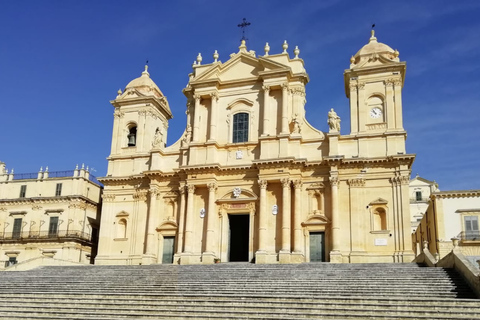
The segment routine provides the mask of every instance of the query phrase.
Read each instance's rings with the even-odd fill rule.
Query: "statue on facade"
[[[188,124],[187,127],[185,136],[183,137],[182,144],[183,147],[188,146],[188,145],[191,141],[191,134],[192,130],[190,124]]]
[[[153,141],[152,143],[153,147],[160,147],[162,145],[163,139],[163,134],[160,129],[160,128],[157,127],[157,128],[154,135]]]
[[[298,120],[297,119],[297,114],[295,114],[295,116],[292,121],[293,124],[293,128],[292,133],[297,134],[299,134],[301,130],[301,128]]]
[[[331,109],[328,113],[328,118],[329,132],[340,132],[340,124],[341,120],[340,118],[334,110],[332,107]]]

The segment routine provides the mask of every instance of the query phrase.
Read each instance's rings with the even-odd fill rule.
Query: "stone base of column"
[[[180,264],[181,254],[182,253],[175,253],[173,259],[173,264]]]
[[[368,258],[369,256],[366,251],[351,251],[349,255],[349,262],[352,263],[366,263],[368,262]]]
[[[214,253],[212,252],[204,252],[202,255],[202,264],[213,264],[216,257]]]
[[[277,254],[275,253],[268,253],[264,251],[257,251],[255,254],[255,263],[258,264],[274,264],[278,263],[277,258]]]
[[[342,254],[341,255],[340,251],[331,251],[330,254],[330,262],[333,263],[343,263]]]
[[[301,252],[292,252],[291,257],[291,263],[301,263],[305,262],[305,255]]]
[[[155,255],[149,254],[144,254],[142,257],[142,265],[147,265],[156,264],[157,262],[157,257]]]
[[[287,251],[284,252],[280,251],[279,254],[279,263],[284,264],[286,264],[291,263],[291,253]]]
[[[201,254],[186,253],[182,253],[180,259],[180,264],[183,265],[201,264]]]

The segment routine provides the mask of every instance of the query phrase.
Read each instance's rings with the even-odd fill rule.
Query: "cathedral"
[[[370,40],[350,60],[350,68],[344,71],[344,82],[350,110],[350,128],[341,128],[341,120],[333,108],[323,113],[330,130],[323,133],[308,123],[305,116],[305,89],[310,79],[297,47],[290,56],[287,41],[283,45],[283,52],[271,53],[267,42],[263,56],[248,49],[244,41],[226,62],[220,62],[216,51],[212,63],[204,64],[199,54],[185,89],[187,119],[182,137],[170,146],[166,145],[169,120],[173,117],[167,100],[146,69],[111,101],[114,108],[112,141],[107,176],[99,179],[104,185],[98,252],[95,264],[208,264],[238,261],[260,263],[296,263],[322,261],[337,263],[411,262],[414,257],[410,232],[409,183],[414,154],[407,154],[405,147],[406,134],[402,118],[402,91],[407,63],[400,61],[398,51],[378,41],[372,29]]]

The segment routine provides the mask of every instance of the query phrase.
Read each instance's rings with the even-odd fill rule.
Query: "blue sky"
[[[344,92],[343,71],[349,67],[349,59],[369,40],[371,23],[376,23],[376,35],[379,41],[399,50],[401,60],[408,62],[403,98],[404,125],[408,133],[407,152],[418,154],[411,173],[438,182],[441,190],[479,189],[480,173],[480,39],[480,1],[363,1],[280,1],[46,1],[0,1],[0,110],[2,125],[0,160],[19,173],[36,172],[42,166],[49,166],[50,171],[73,169],[76,164],[84,163],[94,168],[96,177],[106,175],[113,120],[113,108],[108,101],[115,99],[117,90],[140,75],[148,58],[150,75],[168,99],[174,118],[169,124],[168,144],[175,142],[185,129],[185,98],[181,91],[186,86],[192,63],[201,51],[204,63],[211,63],[214,50],[218,50],[221,61],[227,61],[230,53],[237,52],[242,31],[236,26],[245,17],[251,24],[247,31],[248,49],[263,55],[264,42],[270,42],[271,54],[280,52],[283,41],[288,40],[291,57],[295,46],[299,47],[311,80],[307,87],[307,120],[318,129],[327,131],[327,112],[333,106],[342,119],[342,134],[349,134],[349,104]]]

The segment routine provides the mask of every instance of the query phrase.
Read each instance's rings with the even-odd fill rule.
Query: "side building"
[[[452,239],[458,239],[458,245],[462,253],[476,265],[475,261],[480,259],[480,231],[479,227],[480,215],[480,190],[458,190],[456,191],[449,191],[433,192],[430,196],[428,207],[425,214],[413,236],[413,243],[418,254],[421,248],[426,244],[430,252],[435,255],[440,259],[449,253],[453,248]]]
[[[316,114],[325,116],[330,132],[323,132],[311,126],[305,118],[306,88],[309,78],[297,47],[290,57],[286,41],[279,53],[272,54],[267,43],[264,56],[247,49],[245,42],[224,62],[219,61],[219,54],[215,51],[212,63],[202,64],[202,55],[198,56],[185,89],[187,122],[183,136],[172,145],[166,146],[168,122],[172,114],[167,100],[146,69],[139,78],[132,80],[111,103],[114,107],[113,133],[107,176],[99,180],[105,185],[97,264],[141,264],[168,263],[193,264],[236,261],[253,261],[257,263],[297,263],[313,261],[326,261],[342,263],[367,262],[410,262],[413,258],[410,229],[409,180],[415,155],[406,153],[402,111],[402,95],[406,66],[399,58],[399,52],[378,41],[373,32],[369,40],[350,60],[350,68],[344,71],[345,92],[349,102],[351,124],[350,133],[341,135],[340,117],[332,110],[317,108]]]
[[[436,182],[425,179],[421,177],[417,174],[414,178],[410,180],[409,186],[410,190],[410,202],[411,224],[411,232],[414,234],[427,209],[429,204],[430,196],[433,192],[437,192],[440,191]]]
[[[49,264],[57,264],[75,263],[88,264],[93,263],[93,259],[96,253],[100,215],[100,206],[102,186],[84,167],[68,171],[50,171],[40,169],[39,173],[14,174],[13,169],[8,174],[5,163],[0,162],[0,268],[18,268],[17,264],[28,263],[28,268],[42,264],[42,258],[47,257],[53,258]]]

